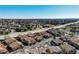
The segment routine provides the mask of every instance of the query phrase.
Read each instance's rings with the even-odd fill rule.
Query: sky
[[[79,6],[77,5],[0,5],[0,18],[79,18]]]

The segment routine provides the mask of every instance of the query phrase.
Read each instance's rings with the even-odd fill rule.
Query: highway
[[[57,28],[62,28],[69,25],[74,24],[75,24],[79,23],[79,21],[75,22],[69,23],[66,24],[54,27],[52,27],[56,29]]]
[[[17,37],[19,35],[27,34],[40,32],[46,31],[47,30],[52,28],[44,28],[42,29],[36,30],[24,32],[18,32],[10,33],[7,35],[0,35],[0,40],[5,40],[3,39],[7,36],[13,37]]]
[[[7,35],[0,35],[0,40],[4,40],[5,36],[16,37],[19,35],[27,34],[32,33],[41,32],[54,28],[54,29],[61,28],[62,28],[68,25],[75,24],[79,23],[79,21],[75,22],[69,23],[62,25],[49,28],[45,28],[38,30],[29,31],[25,32],[18,32],[10,33]]]

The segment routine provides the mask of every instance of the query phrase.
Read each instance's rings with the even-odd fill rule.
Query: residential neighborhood
[[[78,23],[78,21],[74,22],[72,22],[64,24],[60,23],[60,26],[59,24],[57,25],[49,24],[49,27],[48,24],[45,24],[40,22],[36,20],[34,22],[34,20],[31,22],[27,24],[26,22],[24,23],[23,21],[23,24],[18,22],[17,24],[17,22],[12,20],[13,21],[9,20],[4,20],[4,22],[1,22],[2,26],[0,26],[0,30],[2,30],[3,32],[0,33],[0,35],[3,35],[4,36],[3,40],[1,37],[0,42],[0,54],[75,54],[79,53],[77,52],[79,48],[79,39],[78,35],[77,35],[73,32],[69,30],[65,29],[67,25],[72,25],[73,23],[73,25]],[[6,23],[10,23],[6,25],[5,25]],[[14,34],[17,32],[17,35]],[[12,35],[13,33],[14,35],[14,36]],[[48,26],[43,26],[46,25]],[[4,28],[4,31],[3,30]]]

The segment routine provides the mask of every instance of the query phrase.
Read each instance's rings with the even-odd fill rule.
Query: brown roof
[[[58,39],[53,39],[51,42],[51,44],[58,45],[62,44],[64,42],[62,40]]]
[[[47,54],[48,53],[52,53],[55,54],[62,53],[62,51],[60,47],[56,46],[53,46],[46,49]]]
[[[76,53],[76,51],[75,47],[72,46],[65,42],[61,45],[60,44],[61,49],[65,52],[63,53],[72,53],[70,54],[75,53]]]
[[[42,34],[44,38],[50,38],[52,35],[46,32],[42,32],[41,34]]]
[[[39,54],[39,52],[38,48],[32,48],[34,49],[29,49],[29,53],[32,54]]]
[[[26,35],[29,37],[35,37],[36,36],[35,33],[31,33],[31,34]]]
[[[32,44],[36,43],[36,40],[32,37],[30,37],[26,35],[24,35],[20,36],[22,35],[19,36],[21,41],[28,44]]]
[[[40,41],[43,40],[43,37],[41,36],[36,36],[35,39],[36,41]]]
[[[40,47],[36,47],[36,48],[29,49],[29,51],[28,52],[32,54],[45,54],[46,53],[46,49],[42,47],[38,48]]]
[[[37,33],[33,33],[37,36],[40,36],[41,34],[41,32]]]
[[[4,45],[0,43],[0,53],[6,53],[7,51],[7,50]]]
[[[39,53],[41,54],[45,54],[46,52],[46,48],[42,47],[39,48]]]
[[[9,44],[9,47],[13,50],[15,50],[21,48],[21,46],[16,42],[12,42],[14,43]]]
[[[18,37],[21,39],[23,39],[28,35],[19,35]]]
[[[37,42],[36,41],[35,39],[31,37],[27,37],[26,40],[26,41],[30,41],[32,45],[33,44]]]
[[[5,42],[7,44],[9,44],[16,41],[16,39],[11,37],[5,37],[4,43]]]
[[[79,49],[79,39],[75,38],[76,39],[72,38],[70,39],[68,39],[68,43],[75,47],[75,48]]]

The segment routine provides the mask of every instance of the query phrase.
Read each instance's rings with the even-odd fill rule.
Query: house
[[[29,49],[28,53],[31,54],[39,54],[39,51],[37,47],[36,48],[30,49]]]
[[[8,46],[12,51],[22,48],[22,46],[16,42],[14,42],[8,45]]]
[[[79,37],[75,37],[70,39],[69,38],[68,43],[78,49],[79,49]]]
[[[64,43],[60,45],[60,47],[63,51],[65,54],[72,54],[76,53],[76,48],[70,45],[66,42],[64,42]]]
[[[0,44],[0,54],[7,53],[8,52],[5,46],[1,43]]]
[[[31,45],[36,43],[36,40],[32,37],[27,36],[29,35],[21,35],[19,36],[18,36],[20,41],[24,44],[27,45]]]
[[[4,42],[5,44],[9,44],[16,41],[16,39],[8,36],[6,36]]]
[[[43,36],[36,36],[35,39],[38,43],[39,42],[44,39]]]
[[[54,29],[50,29],[45,32],[52,34],[55,38],[56,37],[60,36],[60,33],[59,35],[58,30]]]
[[[40,54],[46,54],[46,48],[44,47],[39,47],[38,49]]]
[[[53,36],[49,33],[45,32],[41,32],[41,35],[45,38],[49,38]]]
[[[51,41],[51,45],[58,45],[56,46],[63,44],[63,41],[59,39],[54,39]]]
[[[47,47],[46,52],[49,54],[58,54],[62,53],[62,49],[60,47],[56,46],[53,46],[48,48]]]

